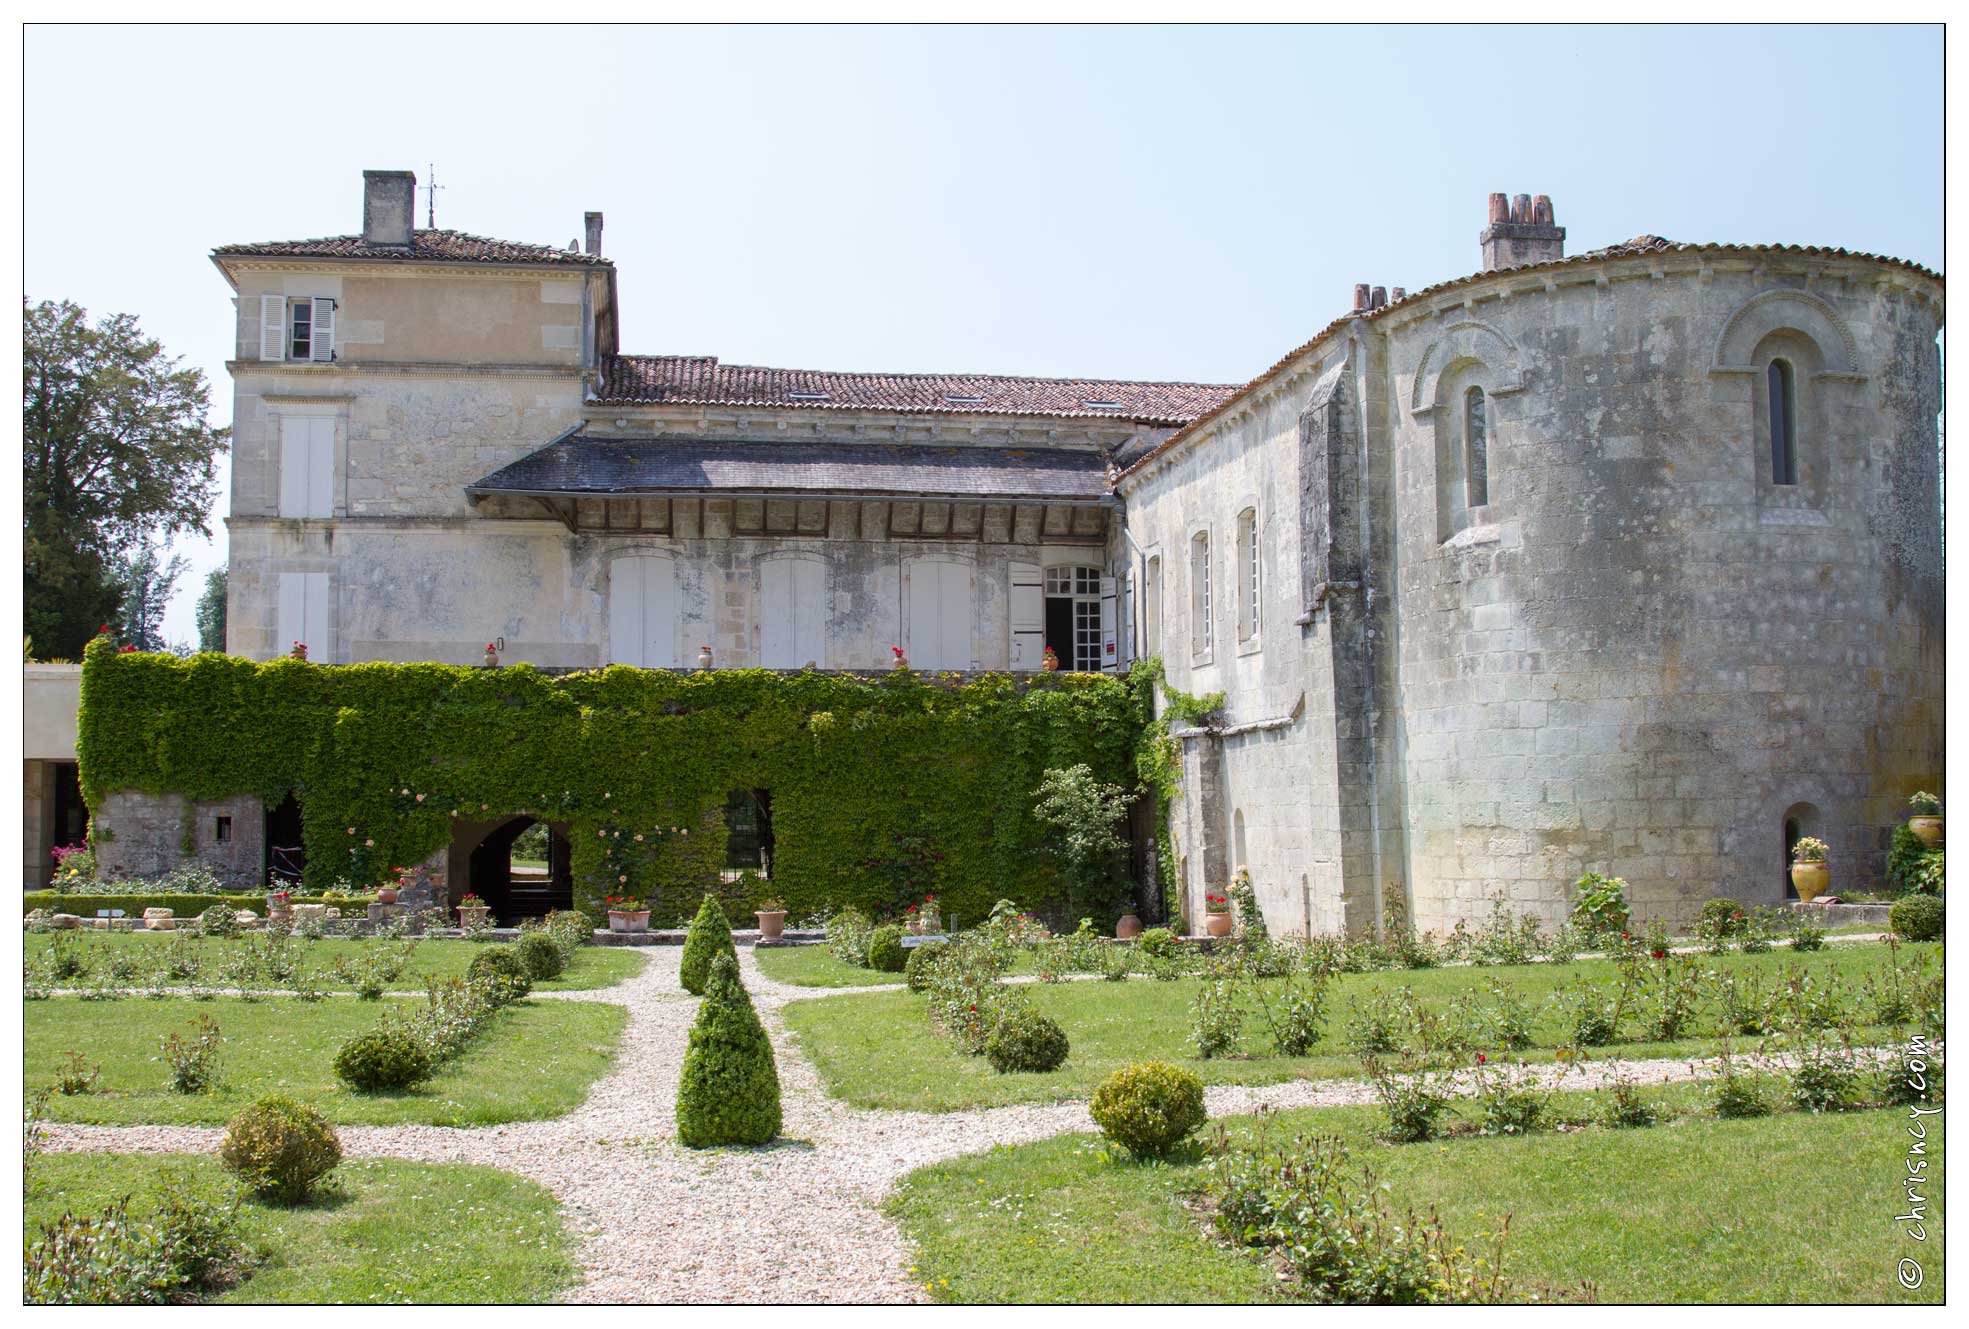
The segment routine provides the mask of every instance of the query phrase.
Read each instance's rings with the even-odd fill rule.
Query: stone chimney
[[[603,227],[603,214],[598,211],[584,212],[585,234],[585,254],[590,257],[600,258],[601,254],[601,243]]]
[[[363,241],[370,245],[406,248],[411,246],[415,214],[416,178],[413,172],[364,170]]]
[[[1480,236],[1484,271],[1493,271],[1558,260],[1564,256],[1565,229],[1555,225],[1552,205],[1548,196],[1531,197],[1522,193],[1509,200],[1502,192],[1490,195],[1488,224]]]

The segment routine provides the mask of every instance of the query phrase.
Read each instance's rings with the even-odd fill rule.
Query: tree
[[[44,302],[24,308],[23,369],[25,627],[42,655],[75,657],[100,625],[122,618],[119,564],[149,537],[194,532],[209,534],[205,520],[216,490],[216,465],[230,431],[205,424],[209,392],[203,373],[167,356],[158,342],[143,336],[133,315],[117,314],[90,324],[86,310],[70,302]]]
[[[198,650],[202,651],[224,653],[226,648],[228,569],[225,564],[208,572],[204,590],[196,604],[196,623],[199,636]]]
[[[1054,828],[1057,836],[1052,850],[1061,863],[1069,908],[1100,907],[1110,903],[1117,864],[1127,845],[1115,829],[1127,811],[1128,795],[1122,787],[1098,781],[1087,764],[1045,770],[1037,790],[1036,819]]]
[[[723,1145],[764,1145],[777,1136],[782,1123],[781,1095],[771,1043],[741,982],[734,955],[719,952],[710,968],[706,990],[690,1034],[679,1083],[675,1117],[681,1143],[694,1148]]]
[[[144,651],[162,651],[167,647],[162,632],[163,618],[176,583],[186,567],[186,560],[179,554],[163,560],[163,545],[143,539],[128,557],[120,561],[116,581],[122,593],[122,604],[118,621],[123,642]]]

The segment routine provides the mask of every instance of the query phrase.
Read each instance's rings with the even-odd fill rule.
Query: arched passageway
[[[455,864],[462,848],[467,856],[462,880],[454,871],[453,906],[467,890],[487,903],[499,925],[512,925],[525,918],[540,917],[553,910],[572,908],[571,846],[565,827],[548,824],[545,845],[533,848],[539,837],[525,834],[539,823],[535,818],[523,816],[492,824],[472,823],[461,825],[451,854]],[[527,838],[516,854],[515,842]]]

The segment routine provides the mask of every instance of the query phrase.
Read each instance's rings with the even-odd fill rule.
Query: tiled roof
[[[1406,293],[1403,298],[1370,310],[1341,315],[1251,380],[1226,394],[1218,404],[1184,424],[1177,432],[1147,448],[1133,448],[1117,458],[1120,480],[1185,441],[1227,406],[1276,377],[1345,324],[1356,318],[1374,320],[1441,292],[1480,281],[1644,255],[1705,253],[1732,257],[1771,254],[1860,260],[1904,270],[1942,282],[1944,276],[1912,261],[1840,248],[1781,244],[1763,245],[1675,242],[1659,236],[1645,234],[1621,243],[1546,262],[1499,270],[1477,272]]]
[[[224,245],[212,251],[219,256],[264,257],[317,257],[405,261],[591,265],[612,266],[612,261],[568,250],[476,236],[451,229],[415,230],[410,247],[371,245],[359,234],[305,240]]]
[[[898,374],[830,372],[724,364],[715,357],[622,355],[608,361],[599,391],[603,402],[643,404],[770,405],[825,409],[871,409],[937,413],[1012,414],[1106,418],[1157,424],[1177,424],[1193,420],[1237,391],[1237,385],[1038,378],[969,374]]]
[[[521,493],[584,496],[736,492],[958,498],[985,501],[1083,502],[1103,498],[1108,491],[1104,458],[1093,451],[747,440],[709,441],[686,436],[600,437],[577,433],[561,438],[467,487],[467,494]]]

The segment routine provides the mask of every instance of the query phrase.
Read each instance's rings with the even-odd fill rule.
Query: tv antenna
[[[437,183],[434,163],[429,163],[428,183],[425,188],[427,199],[427,228],[435,229],[435,192],[444,187]]]

